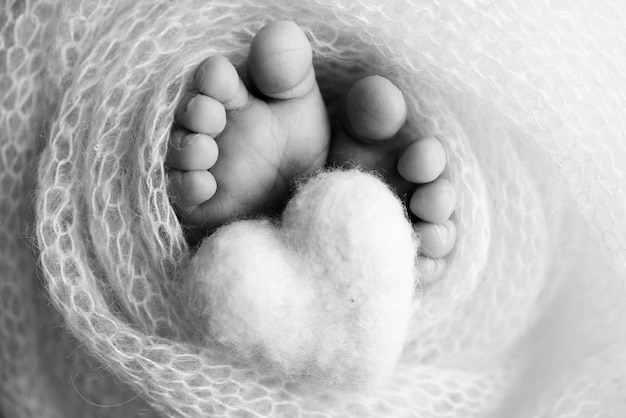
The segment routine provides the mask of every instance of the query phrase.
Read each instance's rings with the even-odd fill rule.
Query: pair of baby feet
[[[454,247],[457,232],[450,217],[457,203],[453,184],[440,177],[446,165],[446,153],[440,141],[432,137],[418,139],[398,134],[406,119],[407,109],[402,93],[387,79],[377,76],[367,77],[355,83],[347,94],[341,119],[331,125],[314,73],[311,45],[302,30],[293,22],[281,21],[264,26],[252,40],[247,61],[247,85],[243,82],[234,66],[223,56],[211,56],[197,68],[193,81],[194,95],[184,99],[178,110],[167,156],[170,180],[170,192],[182,221],[188,229],[192,241],[200,239],[209,230],[239,215],[276,209],[277,202],[283,202],[294,178],[323,166],[358,166],[378,171],[405,201],[415,219],[414,228],[421,237],[420,270],[422,279],[436,278],[445,266],[444,258]]]

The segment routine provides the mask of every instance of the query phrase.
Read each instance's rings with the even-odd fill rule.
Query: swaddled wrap
[[[626,412],[625,305],[623,280],[626,276],[626,126],[626,40],[623,33],[626,10],[618,0],[599,3],[551,1],[540,5],[522,2],[348,1],[35,1],[9,0],[0,12],[0,140],[2,155],[0,170],[0,410],[3,417],[164,416],[405,417],[566,417],[621,416]],[[191,257],[168,197],[164,158],[174,112],[195,67],[206,57],[220,52],[236,63],[244,61],[251,36],[267,22],[290,18],[302,26],[311,40],[318,79],[331,114],[337,114],[342,97],[353,82],[369,74],[385,75],[404,92],[410,113],[405,131],[415,136],[438,135],[446,147],[449,164],[445,176],[453,182],[459,195],[455,217],[459,241],[439,282],[418,284],[403,352],[384,385],[370,392],[301,392],[289,380],[248,364],[235,364],[208,347],[194,343],[194,329],[178,296],[181,269]]]

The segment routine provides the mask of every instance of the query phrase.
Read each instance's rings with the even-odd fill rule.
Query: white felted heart
[[[412,309],[416,273],[415,266],[417,244],[401,203],[387,186],[373,176],[355,171],[321,173],[303,185],[285,209],[280,223],[274,224],[267,220],[240,221],[224,226],[202,243],[184,275],[184,296],[193,322],[205,344],[221,346],[240,359],[273,372],[299,377],[303,383],[354,389],[374,386],[389,376],[402,350]]]

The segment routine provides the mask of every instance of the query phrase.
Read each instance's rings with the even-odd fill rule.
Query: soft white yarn
[[[625,6],[618,0],[601,2],[433,1],[225,1],[103,0],[37,1],[7,0],[0,13],[0,141],[2,153],[0,169],[0,408],[5,417],[136,416],[160,413],[171,416],[260,416],[563,417],[624,416],[625,355],[625,317],[623,280],[626,275],[626,197],[621,179],[626,178],[626,69]],[[168,198],[163,160],[174,110],[194,67],[209,54],[222,53],[241,63],[252,35],[267,21],[289,17],[303,26],[312,40],[322,91],[334,114],[349,85],[366,74],[384,74],[405,92],[409,109],[408,134],[440,136],[449,155],[447,176],[458,190],[458,244],[442,280],[419,290],[403,352],[389,382],[373,393],[312,395],[296,391],[290,380],[232,363],[211,348],[194,344],[194,332],[185,321],[186,307],[180,303],[178,275],[190,258]],[[37,255],[22,238],[34,232],[30,197],[37,198]],[[27,174],[39,162],[37,190]]]
[[[403,349],[412,312],[417,275],[415,270],[418,247],[401,203],[385,185],[372,176],[353,171],[324,173],[312,179],[299,190],[287,206],[279,224],[275,225],[266,220],[242,221],[225,226],[203,241],[188,267],[183,270],[181,300],[202,344],[222,346],[236,357],[274,373],[278,372],[291,377],[309,390],[332,387],[338,390],[360,390],[377,386],[390,376]]]

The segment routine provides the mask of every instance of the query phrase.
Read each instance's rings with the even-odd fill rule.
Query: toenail
[[[235,68],[225,57],[218,55],[210,57],[203,62],[198,69],[195,74],[193,83],[200,93],[213,98],[221,102],[225,102],[234,98],[238,91],[239,85],[239,77]]]
[[[417,222],[415,225],[416,231],[421,238],[421,253],[426,256],[433,258],[439,258],[444,257],[450,253],[454,247],[456,240],[456,230],[455,225],[452,221],[448,220],[439,224],[424,222]]]
[[[443,258],[431,258],[423,255],[419,255],[418,260],[418,270],[420,274],[419,278],[419,282],[423,285],[427,285],[437,281],[440,277],[446,267],[446,259],[442,257]]]
[[[435,224],[434,227],[437,232],[438,236],[442,239],[443,242],[447,242],[449,238],[450,234],[450,232],[448,228],[447,228],[445,224]]]
[[[197,89],[201,89],[203,85],[204,87],[205,81],[205,73],[204,69],[201,65],[197,70],[194,75],[193,80],[193,84]]]
[[[191,145],[195,142],[196,142],[199,136],[199,134],[189,134],[184,136],[180,144],[180,148],[183,149]]]
[[[189,109],[197,105],[197,103],[198,95],[195,95],[188,101],[184,111],[188,113]]]

